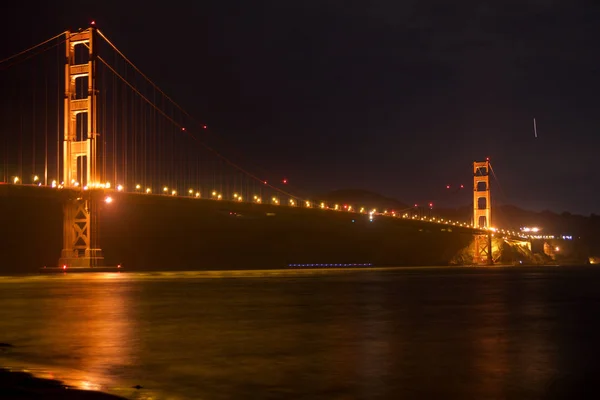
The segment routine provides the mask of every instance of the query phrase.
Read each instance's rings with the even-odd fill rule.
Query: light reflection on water
[[[0,278],[0,341],[14,344],[15,348],[1,354],[0,365],[28,368],[41,375],[87,389],[108,391],[135,399],[320,398],[542,398],[572,391],[586,383],[593,355],[599,355],[598,324],[573,325],[575,321],[589,321],[600,309],[599,271],[587,268],[565,271],[520,268],[476,271],[446,268],[380,272],[342,273],[273,272],[76,274]],[[138,390],[130,388],[138,384],[145,388]]]

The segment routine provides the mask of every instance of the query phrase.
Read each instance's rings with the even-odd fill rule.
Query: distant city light
[[[537,227],[523,227],[522,226],[521,231],[526,232],[532,232],[536,233],[540,231],[541,229]]]

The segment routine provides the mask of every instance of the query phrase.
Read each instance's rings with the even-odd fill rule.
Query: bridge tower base
[[[103,266],[104,258],[101,249],[97,248],[95,241],[97,234],[96,200],[92,196],[88,194],[87,198],[79,197],[67,200],[63,204],[63,248],[59,262],[59,268],[65,269],[70,268],[91,268]]]
[[[491,232],[487,234],[481,234],[475,235],[474,242],[475,240],[475,247],[473,263],[479,265],[483,264],[490,266],[494,264],[492,253],[492,237]]]

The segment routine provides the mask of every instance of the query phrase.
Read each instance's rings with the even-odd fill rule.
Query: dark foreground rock
[[[122,400],[125,398],[99,392],[80,390],[67,387],[59,381],[37,378],[28,373],[22,372],[12,372],[4,369],[0,369],[0,398],[5,399],[17,399],[21,400],[26,399],[47,399],[52,400],[56,399],[73,400]]]

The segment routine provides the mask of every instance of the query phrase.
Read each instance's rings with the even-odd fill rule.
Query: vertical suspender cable
[[[44,115],[44,185],[47,185],[48,175],[48,89],[47,74],[45,74],[44,79],[44,85],[45,91],[44,98],[45,102]]]
[[[32,68],[32,76],[31,81],[33,87],[32,104],[32,114],[31,118],[32,124],[32,131],[31,135],[32,139],[32,157],[31,161],[32,163],[32,167],[31,174],[32,176],[36,174],[36,118],[37,120],[36,109],[36,77],[34,71],[37,68]],[[28,179],[32,179],[29,176]]]

